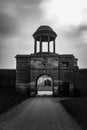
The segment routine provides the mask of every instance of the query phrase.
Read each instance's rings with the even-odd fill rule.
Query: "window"
[[[69,67],[69,62],[68,61],[64,61],[63,63],[62,61],[62,67],[64,68]]]

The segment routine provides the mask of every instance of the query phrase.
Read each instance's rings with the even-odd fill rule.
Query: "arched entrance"
[[[36,82],[37,90],[37,95],[53,95],[53,81],[51,77],[47,75],[42,75],[38,77]]]

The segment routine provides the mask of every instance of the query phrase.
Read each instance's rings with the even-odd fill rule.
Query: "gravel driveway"
[[[0,130],[81,130],[80,127],[72,118],[66,111],[64,108],[59,102],[60,99],[56,98],[44,97],[38,97],[34,98],[28,99],[17,106],[6,113],[0,116]]]

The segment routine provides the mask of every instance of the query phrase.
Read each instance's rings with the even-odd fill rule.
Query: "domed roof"
[[[53,33],[53,29],[49,26],[45,25],[40,26],[37,30],[37,31],[41,31],[45,30],[48,31],[52,31]]]
[[[50,36],[50,41],[54,40],[55,39],[57,35],[50,26],[44,25],[40,26],[34,33],[33,36],[38,42],[40,39],[40,35],[42,37],[42,41],[47,41],[48,40],[48,36]]]

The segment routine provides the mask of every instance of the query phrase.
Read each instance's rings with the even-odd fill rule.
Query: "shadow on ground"
[[[23,101],[27,98],[29,98],[29,96],[24,95],[17,92],[13,89],[9,88],[5,88],[4,86],[4,88],[0,87],[0,114],[1,114],[5,112],[15,106]]]

